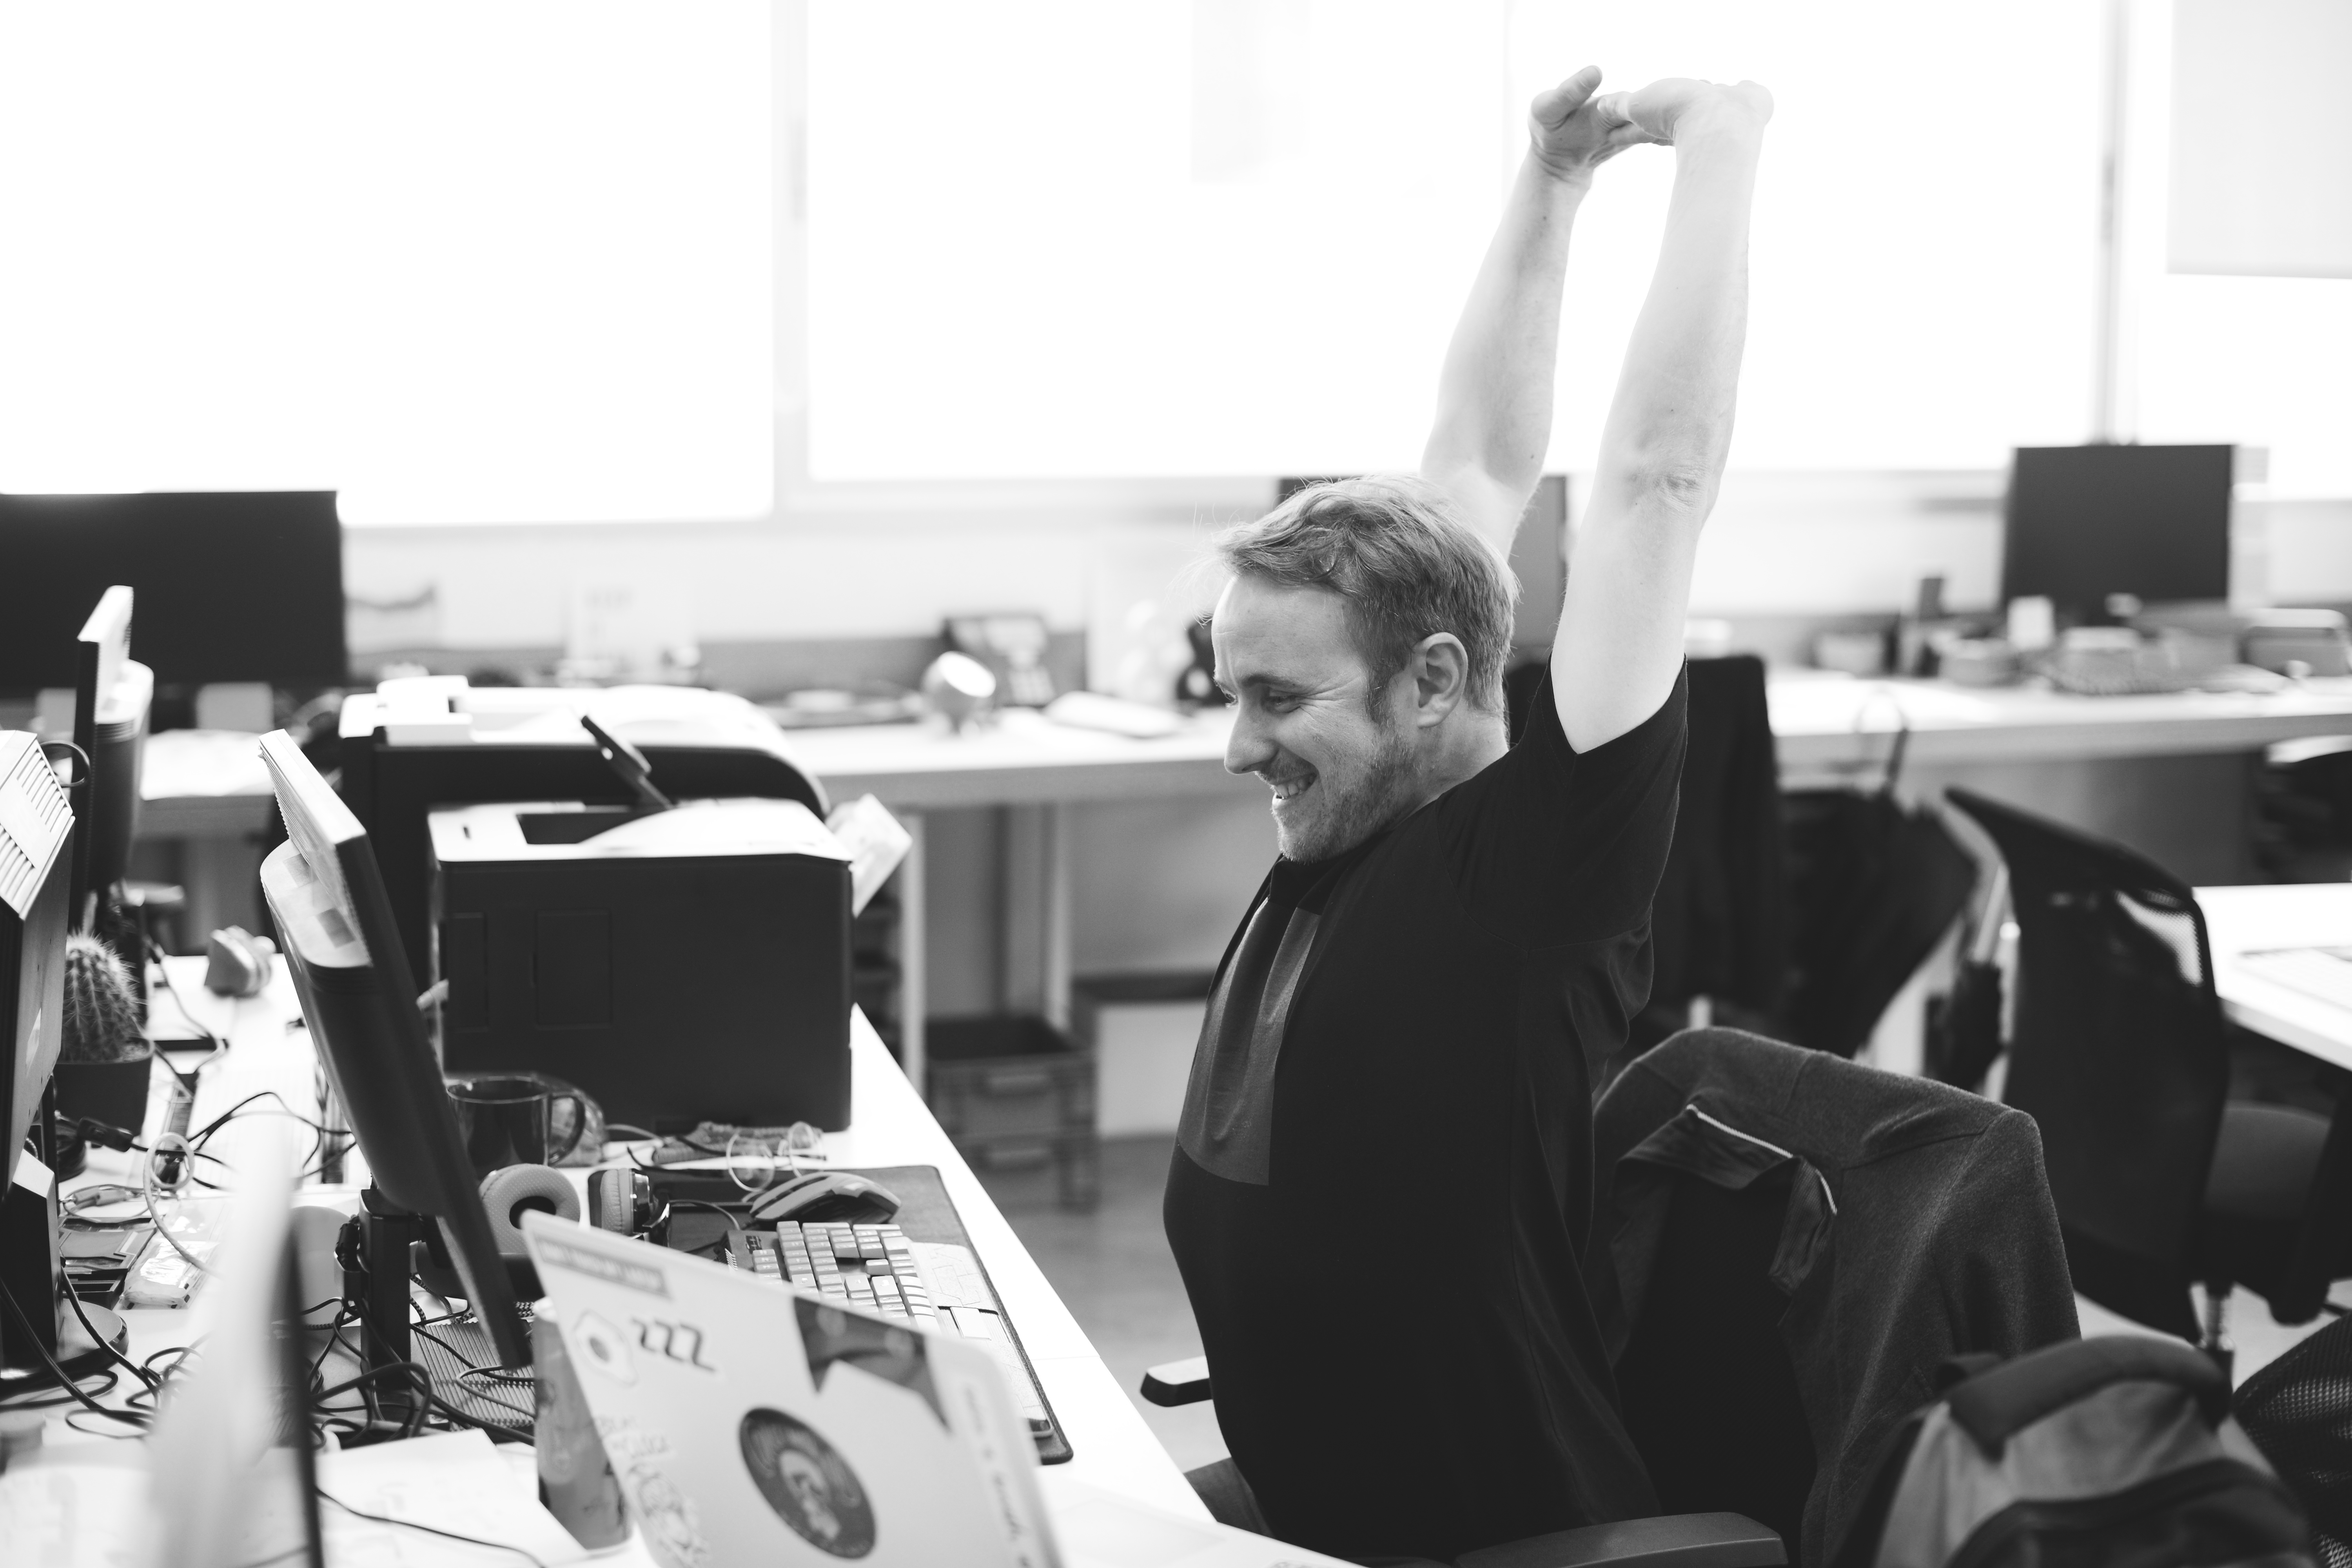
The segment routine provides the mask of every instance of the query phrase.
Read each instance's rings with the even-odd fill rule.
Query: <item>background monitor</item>
[[[2053,599],[2061,625],[2105,621],[2108,597],[2124,593],[2146,602],[2227,599],[2230,590],[2230,524],[2234,449],[2229,446],[2097,446],[2016,448],[2008,490],[2001,595],[2004,603],[2023,595]]]
[[[67,846],[74,822],[64,790],[35,735],[23,731],[0,731],[0,1027],[5,1027],[6,1068],[0,1085],[0,1132],[6,1140],[0,1173],[10,1180],[54,1067],[62,1037],[64,948],[68,924],[70,859]]]
[[[467,1300],[504,1365],[527,1366],[530,1353],[515,1297],[416,1000],[417,991],[366,832],[288,732],[279,730],[260,741],[289,837],[263,862],[262,885],[313,1039],[378,1189],[394,1205],[437,1222]]]
[[[126,873],[138,814],[140,758],[152,697],[152,671],[128,658],[135,593],[128,584],[108,587],[83,626],[78,642],[73,741],[89,760],[90,781],[75,844],[71,918],[77,926],[92,925],[91,896],[104,902]],[[125,954],[135,969],[144,955]]]
[[[0,695],[21,697],[77,683],[76,636],[89,607],[112,584],[136,589],[141,657],[160,682],[173,687],[247,680],[292,688],[339,686],[347,680],[341,529],[333,493],[287,491],[68,496],[0,495],[0,554],[11,583],[38,589],[15,595],[0,625]]]

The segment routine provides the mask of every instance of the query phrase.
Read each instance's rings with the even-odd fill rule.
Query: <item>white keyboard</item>
[[[1036,1433],[1051,1430],[1045,1407],[971,1250],[958,1244],[911,1242],[898,1225],[784,1221],[774,1231],[739,1231],[730,1247],[733,1265],[798,1289],[927,1328],[949,1331],[985,1346],[1001,1365],[1022,1414]]]

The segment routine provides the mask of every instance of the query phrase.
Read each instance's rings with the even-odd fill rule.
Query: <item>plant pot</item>
[[[137,1134],[144,1128],[153,1054],[150,1051],[134,1058],[100,1063],[58,1061],[54,1079],[59,1110],[70,1120],[86,1118]]]

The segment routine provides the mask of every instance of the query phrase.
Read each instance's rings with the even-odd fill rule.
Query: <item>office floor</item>
[[[1209,1404],[1166,1410],[1143,1403],[1135,1391],[1147,1366],[1199,1353],[1197,1335],[1178,1273],[1160,1228],[1160,1200],[1172,1138],[1141,1137],[1108,1140],[1104,1143],[1101,1205],[1092,1213],[1071,1213],[1056,1207],[1051,1172],[982,1173],[982,1181],[1139,1411],[1179,1466],[1189,1468],[1224,1456],[1226,1448]],[[2231,1300],[2230,1319],[2240,1383],[2332,1319],[2292,1328],[2276,1324],[2261,1300],[2242,1289]],[[2077,1297],[2082,1327],[2085,1335],[2149,1331]]]
[[[1093,1213],[1071,1213],[1056,1207],[1051,1172],[981,1173],[982,1180],[1120,1384],[1176,1462],[1187,1469],[1223,1457],[1228,1452],[1209,1403],[1169,1410],[1144,1404],[1136,1392],[1147,1366],[1199,1354],[1198,1338],[1179,1275],[1161,1230],[1161,1198],[1173,1138],[1155,1136],[1112,1139],[1104,1142],[1100,1204]]]

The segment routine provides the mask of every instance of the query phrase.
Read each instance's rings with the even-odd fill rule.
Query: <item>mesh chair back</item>
[[[2247,1380],[2233,1397],[2234,1415],[2283,1479],[2299,1496],[2311,1518],[2319,1556],[2326,1568],[2352,1568],[2352,1321],[2339,1321],[2314,1334]]]
[[[2091,1299],[2146,1324],[2194,1339],[2198,1330],[2188,1294],[2196,1232],[2227,1089],[2228,1071],[2205,923],[2189,886],[2137,852],[1956,787],[1947,798],[1987,830],[2008,865],[2020,937],[2018,987],[2005,1101],[2036,1118],[2074,1285]]]

